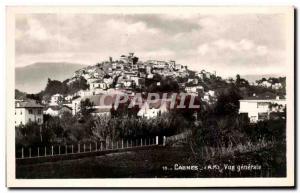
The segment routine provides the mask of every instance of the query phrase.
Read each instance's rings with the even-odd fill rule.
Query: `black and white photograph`
[[[294,7],[64,7],[7,7],[7,50],[9,57],[7,64],[7,134],[7,184],[12,187],[70,187],[72,183],[76,187],[172,187],[263,186],[294,186]]]

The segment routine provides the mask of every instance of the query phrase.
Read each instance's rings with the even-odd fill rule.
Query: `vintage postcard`
[[[7,78],[6,87],[7,187],[294,187],[294,154],[294,7],[91,7],[13,7],[7,7]]]

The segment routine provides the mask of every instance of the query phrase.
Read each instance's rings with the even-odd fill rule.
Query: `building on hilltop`
[[[97,80],[91,83],[90,84],[90,88],[91,92],[92,90],[97,88],[106,89],[108,88],[107,84],[105,83],[101,80]]]
[[[187,86],[185,87],[185,91],[188,93],[198,93],[199,91],[203,91],[204,90],[203,86],[199,85],[195,85],[197,86]]]
[[[54,106],[59,104],[61,101],[62,103],[63,97],[64,99],[63,95],[57,93],[57,94],[52,95],[51,98],[50,105]]]

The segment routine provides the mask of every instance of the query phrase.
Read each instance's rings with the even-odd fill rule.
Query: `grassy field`
[[[161,178],[184,177],[186,178],[195,177],[280,177],[286,176],[285,157],[284,151],[277,147],[270,149],[264,149],[260,151],[252,152],[225,157],[217,157],[204,160],[195,157],[189,150],[189,148],[167,147],[149,150],[139,150],[124,152],[105,154],[107,155],[88,157],[80,159],[50,162],[28,165],[17,165],[16,172],[16,177],[20,179],[26,179],[69,178],[157,178]],[[237,172],[213,170],[176,170],[174,166],[176,164],[183,166],[195,166],[202,167],[216,164],[220,166],[227,164],[233,165],[254,164],[262,165],[262,170],[254,171],[247,171]]]
[[[103,156],[90,157],[81,159],[42,163],[38,164],[17,166],[16,173],[17,178],[26,178],[30,179],[39,178],[43,179],[44,178],[118,178],[137,177],[141,178],[154,177],[191,177],[195,176],[195,171],[181,171],[177,172],[173,171],[163,171],[162,166],[174,167],[172,166],[177,163],[185,164],[189,162],[190,152],[177,148],[166,148],[164,149],[155,149],[150,151],[146,150],[142,150],[108,154]]]

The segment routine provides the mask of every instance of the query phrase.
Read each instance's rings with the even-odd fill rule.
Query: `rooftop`
[[[269,92],[264,92],[266,93],[259,94],[255,95],[257,94],[253,94],[253,96],[244,97],[242,100],[272,100],[285,99],[284,97],[276,95],[276,94]]]
[[[45,107],[41,105],[32,100],[28,101],[15,101],[15,108],[42,108]]]
[[[49,109],[49,108],[53,110],[54,111],[58,111],[62,109],[63,108],[67,108],[71,110],[71,108],[67,106],[63,105],[64,106],[49,106],[45,109]]]
[[[76,99],[77,100],[83,101],[87,99],[89,99],[89,100],[93,105],[94,106],[111,106],[115,103],[117,96],[117,94],[98,94],[96,95],[84,96],[84,97]],[[102,103],[104,104],[101,104]]]

